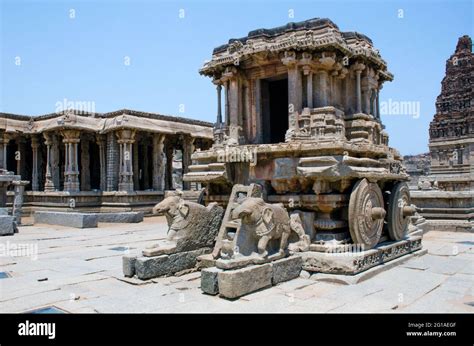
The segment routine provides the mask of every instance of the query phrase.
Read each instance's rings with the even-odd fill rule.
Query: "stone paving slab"
[[[305,313],[324,312],[455,312],[474,313],[474,284],[473,268],[474,258],[474,247],[473,234],[464,232],[430,231],[424,235],[423,246],[429,253],[419,258],[412,258],[365,281],[350,286],[327,282],[318,282],[310,278],[298,278],[246,296],[234,301],[230,301],[201,293],[200,286],[200,271],[176,277],[166,277],[149,280],[146,285],[137,285],[117,277],[121,271],[121,257],[124,252],[109,249],[116,247],[128,247],[139,249],[158,239],[166,238],[166,220],[161,217],[151,217],[138,224],[100,224],[98,229],[75,229],[59,226],[20,226],[20,232],[12,237],[0,237],[0,244],[37,244],[36,261],[30,256],[12,256],[10,252],[0,254],[1,271],[10,271],[13,277],[0,280],[0,312],[21,312],[53,305],[66,311],[87,313],[106,312],[297,312]],[[47,277],[48,281],[37,281],[43,277]]]

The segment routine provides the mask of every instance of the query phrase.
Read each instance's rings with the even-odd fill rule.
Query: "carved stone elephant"
[[[242,201],[240,205],[233,210],[232,215],[233,219],[240,218],[243,226],[247,229],[254,232],[258,240],[257,248],[260,256],[264,257],[268,256],[267,246],[269,241],[273,239],[280,239],[279,248],[279,255],[284,254],[288,244],[288,239],[292,230],[296,232],[301,240],[309,241],[309,237],[305,235],[301,225],[297,226],[294,220],[290,220],[290,216],[282,204],[268,204],[261,198],[248,197]]]

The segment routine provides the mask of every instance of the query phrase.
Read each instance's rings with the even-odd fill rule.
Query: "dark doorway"
[[[261,85],[262,95],[262,137],[263,143],[280,143],[285,141],[285,134],[288,128],[288,81],[285,74],[284,76],[263,80]]]

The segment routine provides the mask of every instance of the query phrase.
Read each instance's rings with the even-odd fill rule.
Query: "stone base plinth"
[[[290,257],[263,264],[250,265],[243,268],[229,270],[225,270],[214,267],[203,269],[201,272],[201,288],[204,293],[215,295],[218,294],[223,298],[234,299],[242,296],[273,285],[299,277],[302,266],[302,261],[301,257],[295,256]]]
[[[129,277],[136,276],[138,279],[145,280],[163,276],[168,276],[186,270],[196,268],[197,257],[211,252],[212,248],[201,248],[196,250],[180,252],[167,255],[162,255],[150,257],[144,256],[123,256],[123,270],[124,276]]]
[[[96,215],[98,219],[98,222],[109,223],[139,223],[143,221],[144,217],[144,213],[142,212],[124,212],[120,213],[97,213],[93,214]]]
[[[0,236],[9,235],[13,235],[16,231],[15,217],[7,215],[0,215]]]
[[[356,252],[358,251],[334,252],[320,252],[312,251],[299,253],[296,255],[301,257],[303,262],[302,266],[304,270],[311,272],[316,272],[334,274],[354,275],[376,266],[413,252],[420,250],[422,247],[422,236],[411,236],[405,240],[393,242],[387,242],[381,243],[371,250]]]
[[[96,228],[99,222],[112,223],[137,223],[143,221],[143,213],[141,212],[106,213],[87,213],[44,211],[39,211],[34,213],[34,223],[57,225],[79,228]]]
[[[98,219],[96,215],[92,214],[79,213],[55,212],[42,211],[40,212],[35,212],[34,217],[34,224],[45,224],[65,226],[69,227],[78,228],[92,228],[97,227]]]

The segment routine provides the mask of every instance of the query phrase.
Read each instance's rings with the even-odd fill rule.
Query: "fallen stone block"
[[[272,264],[265,264],[263,265],[254,265],[244,268],[225,271],[218,273],[218,277],[219,295],[226,298],[233,299],[258,290],[264,288],[272,286]]]
[[[218,274],[224,270],[214,267],[210,267],[212,268],[206,268],[201,271],[201,289],[204,293],[212,295],[215,295],[219,293],[218,278]]]
[[[273,269],[272,278],[272,284],[275,285],[279,283],[287,281],[299,277],[302,267],[303,262],[301,257],[292,256],[287,258],[282,259],[272,262],[272,271]]]
[[[94,213],[96,214],[98,218],[98,222],[109,223],[138,223],[143,221],[144,216],[143,212],[124,212],[120,213]]]
[[[124,256],[123,261],[123,271],[125,276],[130,275],[133,271],[131,268],[134,267],[134,272],[138,279],[144,280],[172,274],[188,269],[196,267],[197,257],[210,252],[212,248],[202,248],[197,250],[181,252],[168,255],[163,255],[152,257],[141,256],[136,258]]]
[[[97,227],[98,222],[98,218],[96,214],[79,213],[69,212],[38,211],[34,213],[34,223],[66,226],[76,228],[93,228]]]
[[[135,265],[137,257],[135,256],[123,256],[122,260],[123,266],[123,272],[125,277],[133,277],[135,274]]]
[[[16,230],[15,217],[6,215],[0,215],[0,234],[1,236],[8,235],[12,235],[14,234]]]

